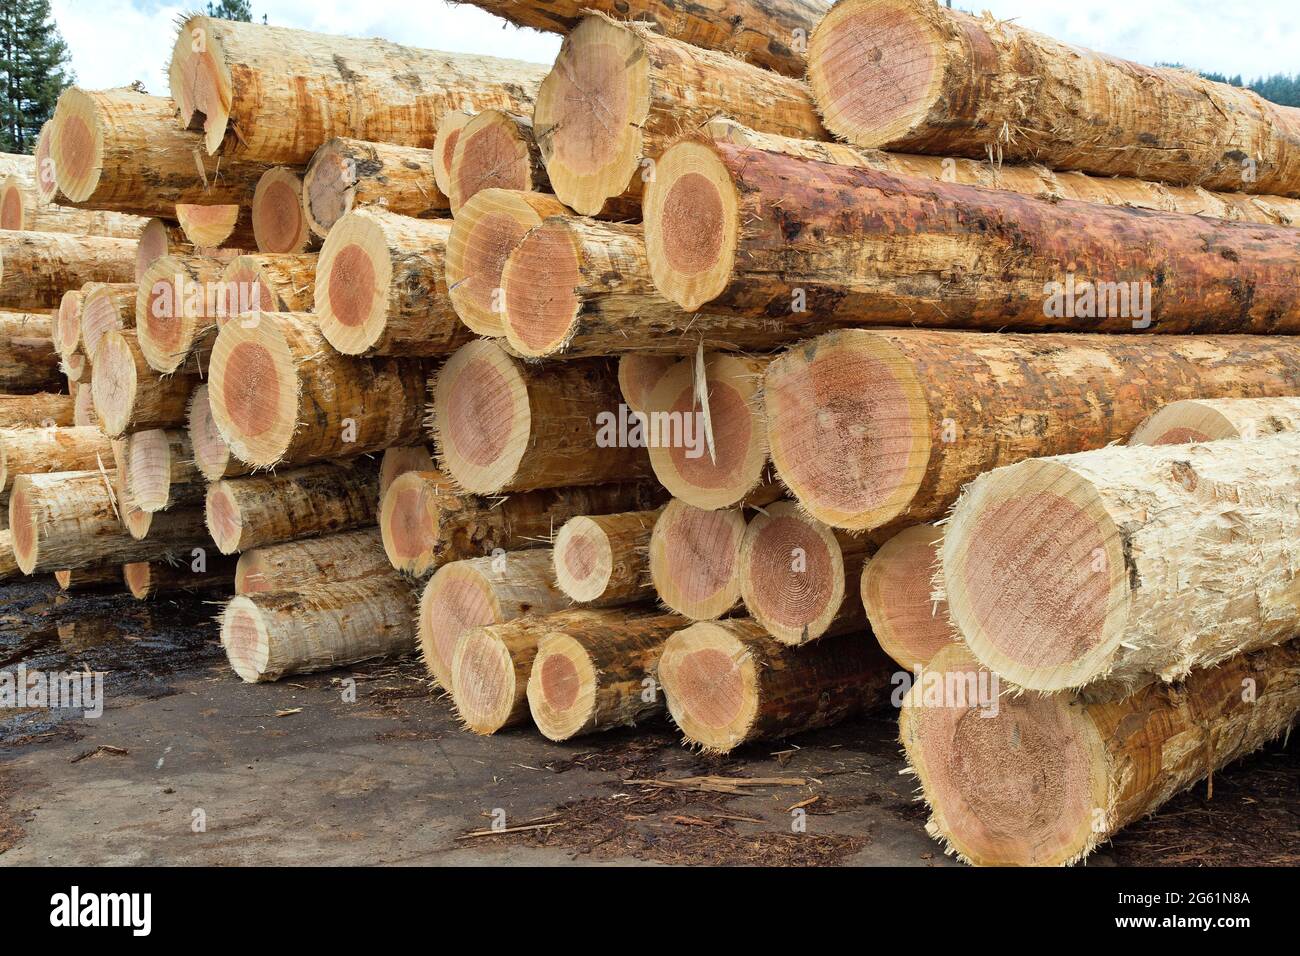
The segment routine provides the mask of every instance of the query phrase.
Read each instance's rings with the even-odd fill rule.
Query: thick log
[[[645,412],[648,407],[649,396],[661,377],[680,360],[672,355],[659,355],[636,352],[628,352],[620,356],[618,366],[618,379],[620,391],[624,401],[632,412]]]
[[[0,494],[9,488],[11,482],[19,475],[55,472],[90,471],[101,467],[112,468],[113,460],[109,440],[98,428],[57,427],[53,428],[0,428]]]
[[[477,628],[508,622],[527,614],[546,614],[567,608],[569,601],[554,585],[551,572],[552,556],[549,549],[535,549],[458,561],[444,565],[426,584],[420,598],[418,635],[425,668],[437,685],[450,692],[454,692],[453,668],[458,646],[466,634]]]
[[[243,250],[257,247],[253,232],[250,213],[247,207],[234,204],[211,205],[177,204],[174,213],[180,229],[188,242],[196,248],[211,249],[226,247]]]
[[[183,595],[234,594],[235,558],[204,554],[188,560],[182,559],[174,563],[166,561],[133,562],[121,566],[121,579],[134,598],[141,601],[162,595]]]
[[[1170,403],[1151,415],[1134,431],[1128,445],[1159,445],[1214,441],[1224,439],[1253,439],[1281,433],[1300,431],[1300,397],[1267,398],[1191,399]]]
[[[74,424],[74,409],[72,397],[65,394],[38,393],[29,395],[0,394],[0,427],[20,428],[27,427],[51,427],[60,426],[69,427]]]
[[[432,153],[432,165],[434,180],[438,190],[445,199],[451,188],[451,164],[461,131],[477,113],[471,110],[449,110],[440,117]]]
[[[791,77],[803,78],[806,67],[805,49],[814,27],[832,5],[826,0],[712,0],[683,4],[670,0],[640,0],[632,5],[623,0],[456,0],[478,6],[518,25],[567,35],[592,10],[619,18],[630,18],[653,25],[668,36],[694,46],[729,54],[745,61]]]
[[[650,483],[609,484],[582,488],[551,489],[513,494],[501,499],[461,494],[444,474],[433,470],[405,474],[395,479],[383,498],[379,521],[386,552],[394,568],[417,577],[425,577],[449,562],[489,555],[499,550],[513,551],[548,545],[565,522],[580,514],[606,514],[653,506],[661,495]]]
[[[328,670],[375,658],[404,656],[415,648],[414,622],[415,596],[413,586],[391,569],[386,575],[376,575],[361,581],[348,581],[311,586],[292,591],[278,591],[236,596],[228,603],[221,619],[221,639],[231,667],[242,680],[251,683],[275,681],[287,675]]]
[[[241,255],[224,268],[221,277],[227,302],[216,319],[220,328],[231,318],[257,312],[310,312],[313,308],[317,255],[310,253]]]
[[[918,671],[928,667],[932,658],[941,650],[960,639],[949,618],[947,603],[931,584],[941,563],[942,529],[930,524],[911,526],[888,539],[865,565],[860,580],[860,596],[873,633],[884,651],[905,670]]]
[[[769,366],[764,385],[770,452],[779,475],[809,513],[833,527],[861,530],[940,518],[966,483],[992,468],[1029,458],[1082,451],[1125,440],[1145,416],[1169,402],[1195,397],[1260,397],[1297,394],[1300,389],[1300,357],[1289,337],[1201,336],[1001,335],[919,330],[847,330],[828,334],[784,354]]]
[[[548,627],[539,637],[527,685],[527,699],[532,718],[543,735],[556,741],[641,723],[665,712],[664,695],[658,691],[654,673],[664,644],[673,633],[688,626],[689,622],[675,615],[640,609],[625,609],[600,613],[598,626]],[[556,620],[553,615],[535,621],[536,625]]]
[[[59,353],[52,346],[52,333],[57,324],[48,312],[0,312],[0,394],[30,394],[60,387]]]
[[[65,291],[79,288],[90,282],[128,282],[134,280],[136,240],[48,233],[0,231],[0,309],[27,311],[58,309]]]
[[[1300,615],[1293,551],[1300,524],[1300,435],[1289,433],[1251,441],[1229,440],[1201,444],[1105,448],[1073,455],[1031,460],[992,471],[969,485],[945,527],[943,581],[951,617],[974,655],[1006,681],[1028,689],[1050,691],[1080,688],[1103,680],[1124,692],[1156,680],[1177,681],[1196,668],[1213,666],[1235,654],[1288,640],[1300,632]]]
[[[303,167],[320,144],[336,136],[432,148],[439,118],[446,110],[501,108],[527,114],[547,68],[519,61],[408,48],[380,39],[355,39],[193,15],[180,27],[169,70],[170,88],[183,127],[202,128],[207,152],[251,157],[265,163]]]
[[[182,503],[191,503],[202,500],[203,477],[194,463],[194,456],[187,431],[177,428],[139,431],[129,436],[125,477],[126,491],[133,503],[142,510],[151,513],[161,511]]]
[[[237,458],[258,467],[352,457],[420,441],[424,435],[423,412],[427,383],[427,368],[417,360],[363,359],[340,355],[329,347],[310,313],[256,313],[226,324],[216,339],[209,369],[211,416]]]
[[[321,330],[334,349],[349,355],[436,356],[448,354],[474,337],[459,321],[450,298],[445,270],[446,248],[452,229],[450,221],[413,219],[370,206],[347,214],[334,225],[321,251],[315,282],[315,300]]]
[[[164,376],[150,367],[143,354],[134,328],[105,333],[100,340],[91,383],[95,412],[105,433],[115,438],[132,432],[160,428],[182,428],[186,426],[188,401],[200,380],[197,372],[179,372]]]
[[[793,648],[774,640],[753,620],[740,618],[696,623],[670,637],[662,650],[657,675],[667,699],[668,710],[688,742],[710,753],[727,753],[751,741],[781,738],[830,725],[888,703],[888,690],[894,666],[866,632],[828,637],[805,647]]]
[[[227,316],[226,310],[233,304],[221,279],[229,261],[214,256],[177,254],[159,258],[144,273],[137,286],[135,328],[142,352],[150,367],[161,373],[175,372],[183,366],[190,370],[197,370],[204,365],[219,321]]]
[[[377,471],[371,462],[362,458],[355,462],[318,464],[279,472],[273,476],[251,476],[225,479],[211,484],[206,495],[206,523],[212,538],[224,555],[315,536],[358,529],[374,524],[378,502]]]
[[[445,218],[450,208],[449,200],[437,185],[434,170],[435,150],[378,143],[340,137],[325,142],[313,155],[302,180],[302,211],[309,229],[316,236],[324,240],[336,223],[354,209],[370,205],[381,205],[392,214],[424,219]]]
[[[1213,669],[1193,672],[1181,686],[1152,685],[1119,702],[1083,703],[1064,695],[1003,695],[994,710],[971,700],[935,698],[926,682],[916,684],[905,697],[900,717],[900,738],[932,814],[926,830],[961,859],[977,865],[1061,865],[1079,861],[1128,824],[1153,813],[1174,796],[1290,729],[1300,708],[1300,645],[1293,641],[1266,651],[1239,656]],[[967,688],[980,678],[980,670],[959,645],[941,651],[929,665],[935,682]]]
[[[615,607],[653,599],[654,591],[649,572],[649,542],[659,510],[596,515],[579,515],[566,522],[555,537],[553,549],[554,570],[557,586],[575,602],[593,607]]]
[[[256,249],[263,254],[295,255],[304,253],[316,245],[304,208],[304,181],[294,170],[284,167],[272,167],[261,176],[253,196],[250,211],[251,225]]]
[[[91,362],[95,360],[101,339],[105,333],[134,327],[136,318],[136,297],[137,287],[135,283],[92,283],[82,288],[79,311],[80,349]]]
[[[574,361],[543,370],[520,362],[491,341],[479,340],[464,346],[447,361],[435,380],[430,424],[438,446],[441,469],[469,493],[481,494],[598,484],[639,479],[651,473],[645,449],[619,440],[616,424],[619,396],[614,365],[604,360]]]
[[[502,275],[508,256],[533,228],[541,224],[547,217],[566,214],[570,211],[553,196],[537,193],[490,189],[479,192],[458,211],[446,247],[445,272],[450,297],[457,315],[472,330],[480,336],[504,336]]]
[[[383,549],[378,528],[367,528],[362,530],[328,535],[318,538],[275,544],[246,551],[239,555],[234,578],[235,592],[240,595],[274,591],[294,591],[314,586],[344,581],[355,581],[392,570]]]
[[[73,86],[60,96],[53,120],[51,151],[58,187],[71,205],[129,213],[137,216],[173,218],[177,204],[247,206],[265,166],[229,157],[215,159],[202,155],[202,137],[177,127],[174,104],[166,97],[155,97],[126,88],[91,92]]]
[[[897,150],[982,157],[990,150],[1006,160],[1033,160],[1052,167],[1217,188],[1300,196],[1300,109],[1272,104],[1252,91],[1205,79],[1190,70],[1144,66],[1072,46],[1005,21],[976,17],[922,0],[843,0],[816,27],[809,48],[809,80],[828,129],[857,145]]]
[[[658,35],[643,24],[619,22],[599,14],[584,19],[565,40],[553,69],[542,82],[533,116],[535,132],[556,197],[582,215],[614,213],[640,197],[644,184],[656,178],[656,161],[671,138],[723,112],[752,127],[801,138],[828,139],[804,82],[751,66],[731,56]]]
[[[655,524],[649,547],[649,570],[655,590],[666,607],[691,620],[707,620],[720,617],[735,608],[740,599],[740,551],[747,523],[741,509],[702,510],[673,499],[666,507]]]
[[[541,193],[550,193],[551,189],[541,152],[534,137],[532,119],[502,110],[484,110],[472,118],[460,131],[451,161],[448,200],[453,216],[477,193],[489,188]]]
[[[645,196],[645,231],[652,272],[660,292],[684,308],[771,318],[796,325],[805,321],[989,329],[1275,333],[1300,330],[1299,233],[1290,228],[1045,198],[825,163],[728,142],[687,139],[666,150]]]

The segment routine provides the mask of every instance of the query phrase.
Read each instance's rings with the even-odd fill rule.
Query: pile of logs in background
[[[523,723],[558,741],[668,715],[690,743],[720,753],[886,708],[905,673],[899,733],[938,840],[973,864],[1076,862],[1122,826],[1287,729],[1300,709],[1300,290],[1300,112],[1180,70],[1140,67],[924,0],[740,0],[725,4],[473,0],[517,24],[566,34],[554,67],[192,16],[179,29],[165,98],[127,89],[65,92],[32,157],[3,156],[0,191],[0,578],[54,573],[64,588],[119,585],[141,599],[178,590],[220,602],[221,639],[234,674],[251,683],[415,652],[468,731],[487,735]]]

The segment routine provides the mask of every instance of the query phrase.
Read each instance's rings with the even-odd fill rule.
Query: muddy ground
[[[107,670],[105,713],[97,720],[41,710],[0,711],[0,864],[606,864],[955,865],[924,832],[925,810],[914,798],[889,714],[716,759],[687,751],[665,724],[557,745],[522,727],[488,739],[461,732],[446,702],[432,695],[418,662],[377,663],[258,687],[243,684],[226,668],[212,620],[217,608],[189,599],[138,603],[119,595],[59,596],[52,583],[0,586],[0,669]],[[1211,798],[1204,783],[1122,834],[1088,861],[1092,866],[1254,864],[1295,865],[1300,861],[1300,748],[1278,743],[1215,776]],[[703,777],[763,779],[762,785],[689,779]]]

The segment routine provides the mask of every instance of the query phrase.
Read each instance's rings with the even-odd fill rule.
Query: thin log
[[[135,327],[141,350],[149,366],[160,373],[172,373],[183,367],[195,371],[204,364],[212,343],[219,320],[226,317],[226,309],[231,303],[221,279],[229,261],[206,255],[170,255],[156,260],[143,274],[137,286]]]
[[[453,216],[478,192],[490,188],[542,193],[550,193],[551,189],[541,152],[534,137],[532,119],[501,110],[485,110],[475,115],[461,130],[451,160],[449,202]]]
[[[95,412],[105,433],[114,438],[136,431],[160,428],[184,428],[186,423],[188,401],[199,382],[198,374],[186,371],[164,376],[150,367],[143,354],[134,328],[104,334],[100,341],[91,383]]]
[[[176,429],[155,429],[136,432],[129,437],[128,466],[125,472],[125,484],[128,495],[141,510],[152,513],[170,508],[178,504],[202,500],[203,477],[194,464],[194,456],[187,431]]]
[[[56,325],[48,312],[0,312],[0,394],[28,394],[60,387],[59,354],[52,346],[52,333]]]
[[[554,569],[557,586],[575,602],[593,607],[614,607],[641,602],[655,597],[649,571],[649,543],[659,510],[596,515],[579,515],[566,522],[555,537],[553,549]]]
[[[304,208],[304,181],[293,169],[277,166],[267,170],[260,179],[252,199],[250,214],[251,224],[256,249],[263,254],[297,255],[307,252],[316,244]]]
[[[1300,397],[1271,398],[1188,399],[1171,403],[1151,415],[1134,431],[1128,445],[1154,445],[1181,444],[1229,439],[1253,439],[1281,433],[1300,431]]]
[[[245,551],[239,556],[234,579],[236,594],[248,594],[272,591],[294,591],[313,586],[344,581],[357,581],[391,569],[383,550],[378,528],[368,528],[360,530],[327,535],[317,538],[274,544]]]
[[[134,598],[142,601],[162,595],[206,595],[214,593],[234,594],[235,558],[204,554],[191,560],[134,562],[121,566],[121,578]]]
[[[652,581],[662,603],[671,610],[691,620],[707,620],[721,617],[736,607],[740,599],[740,552],[747,522],[741,509],[702,510],[673,499],[665,508],[655,525],[649,547],[649,569]]]
[[[91,471],[101,466],[111,467],[113,462],[109,440],[98,428],[57,427],[53,428],[0,428],[0,492],[4,492],[18,475],[54,472]]]
[[[392,214],[424,219],[444,218],[450,208],[449,201],[437,184],[434,167],[436,150],[368,142],[338,136],[326,142],[313,155],[302,180],[302,210],[308,226],[315,236],[324,239],[336,223],[355,208],[379,204]],[[440,136],[447,128],[445,120],[440,125]]]
[[[938,652],[960,640],[951,624],[946,601],[931,583],[941,562],[942,529],[928,523],[906,528],[886,541],[864,567],[860,581],[860,595],[872,630],[884,651],[905,670],[916,672],[927,667]]]
[[[0,394],[0,427],[20,428],[25,427],[51,427],[60,426],[69,427],[74,424],[74,406],[72,397],[65,394],[37,393],[30,395],[18,395]]]
[[[58,309],[65,291],[79,288],[90,282],[128,282],[134,280],[136,240],[49,233],[0,231],[0,309],[25,311]]]

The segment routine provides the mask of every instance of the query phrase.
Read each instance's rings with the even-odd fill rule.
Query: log
[[[42,126],[33,153],[35,164],[34,186],[37,203],[43,205],[51,203],[58,194],[55,164],[51,151],[53,126],[52,120],[47,120]]]
[[[14,480],[10,501],[9,517],[15,556],[20,568],[28,575],[100,565],[162,559],[171,554],[186,554],[205,539],[201,511],[164,512],[156,515],[147,538],[137,541],[122,524],[107,474],[97,471],[21,475]]]
[[[1080,861],[1128,824],[1153,813],[1170,798],[1290,729],[1300,708],[1300,645],[1293,641],[1266,651],[1239,656],[1213,669],[1194,672],[1181,687],[1152,685],[1121,701],[1081,703],[1065,695],[1005,695],[994,712],[964,700],[926,700],[927,685],[917,683],[904,699],[900,719],[900,738],[932,814],[926,830],[962,860],[979,865],[1060,865]],[[979,675],[979,669],[958,645],[940,652],[930,664],[934,678],[963,687]]]
[[[1288,227],[1240,223],[1018,194],[826,163],[726,142],[686,139],[664,152],[645,197],[645,232],[652,273],[660,293],[684,308],[804,321],[809,316],[834,323],[1033,330],[1280,333],[1300,329],[1300,293],[1293,287],[1300,234]]]
[[[445,273],[450,297],[456,313],[469,328],[479,335],[498,337],[505,334],[502,317],[504,302],[501,280],[507,258],[532,228],[540,225],[547,217],[566,214],[568,209],[553,197],[545,194],[491,189],[481,191],[462,207],[456,216],[446,246]]]
[[[1212,667],[1233,655],[1290,639],[1300,632],[1300,614],[1293,551],[1300,520],[1294,504],[1300,494],[1300,435],[1289,433],[1266,438],[1187,445],[1112,447],[1072,455],[1034,459],[994,470],[969,484],[946,525],[942,575],[951,618],[974,655],[1009,684],[1040,691],[1074,690],[1105,680],[1097,695],[1130,691],[1152,681],[1176,682],[1196,668]]]
[[[0,394],[30,394],[60,387],[59,354],[52,346],[51,334],[56,325],[47,312],[0,312]]]
[[[445,218],[450,208],[449,200],[437,186],[434,171],[435,150],[378,143],[339,137],[322,144],[314,153],[302,180],[302,213],[311,233],[324,240],[336,223],[354,209],[378,204],[391,214],[423,219]]]
[[[209,487],[206,504],[206,519],[209,532],[223,555],[308,537],[358,529],[374,524],[378,498],[377,473],[373,464],[363,458],[355,462],[317,464],[284,471],[274,476],[251,476],[219,480]]]
[[[450,168],[461,131],[476,114],[470,110],[449,110],[440,117],[434,143],[432,160],[435,185],[444,198],[451,189],[451,177]]]
[[[628,408],[634,412],[642,412],[648,410],[648,396],[663,374],[680,360],[676,357],[635,352],[627,352],[620,356],[618,367],[618,379],[621,395]]]
[[[489,109],[475,115],[460,131],[451,161],[448,200],[453,216],[478,192],[491,188],[550,194],[551,189],[542,155],[534,136],[532,119],[502,110]]]
[[[72,424],[77,427],[85,427],[89,426],[100,427],[98,417],[94,409],[92,388],[78,384],[73,397],[74,408]]]
[[[218,328],[231,318],[257,312],[310,312],[314,305],[315,276],[318,257],[311,253],[296,254],[271,254],[241,255],[228,264],[220,276],[227,302],[217,317]]]
[[[867,633],[845,634],[825,638],[805,647],[793,648],[771,639],[759,624],[744,618],[697,623],[672,635],[664,645],[658,667],[658,680],[667,698],[668,711],[688,742],[708,753],[724,754],[752,741],[784,738],[794,734],[831,725],[888,703],[888,690],[894,666]]]
[[[82,288],[78,321],[80,349],[93,364],[96,357],[100,342],[105,333],[135,327],[137,287],[135,283],[92,283]]]
[[[423,405],[428,379],[426,367],[420,361],[399,359],[365,360],[338,354],[329,347],[310,313],[256,313],[226,324],[215,340],[209,370],[211,416],[236,457],[251,465],[262,467],[359,456],[397,445],[409,445],[423,439]]]
[[[739,558],[740,593],[748,615],[776,640],[791,647],[806,644],[828,634],[865,630],[866,621],[857,587],[868,548],[866,540],[836,534],[820,522],[802,515],[794,502],[780,501],[766,506],[749,521],[742,539]]]
[[[633,480],[650,476],[650,463],[644,449],[619,440],[614,419],[619,404],[615,368],[602,359],[564,363],[554,368],[538,369],[512,358],[494,342],[479,340],[463,346],[445,364],[435,380],[430,422],[438,446],[440,468],[469,493],[486,494]]]
[[[109,588],[120,589],[123,583],[122,569],[112,565],[100,566],[54,572],[54,578],[61,591],[69,593],[89,591]]]
[[[186,371],[163,376],[150,367],[143,354],[134,328],[103,334],[99,346],[91,383],[95,412],[105,433],[114,438],[136,431],[160,428],[184,428],[187,420],[187,408],[190,397],[199,380],[198,373]]]
[[[671,635],[690,623],[679,616],[642,609],[624,609],[596,613],[600,619],[597,627],[549,627],[539,637],[527,685],[527,702],[534,722],[543,735],[556,742],[587,734],[636,725],[665,712],[664,696],[659,692],[654,675],[662,647]],[[555,620],[555,614],[535,621],[535,627]]]
[[[56,351],[62,359],[66,360],[81,349],[81,323],[80,319],[83,300],[83,288],[95,286],[92,282],[85,287],[65,291],[61,297],[53,322],[50,339]],[[44,310],[37,314],[45,314]]]
[[[557,587],[575,602],[593,607],[616,607],[654,599],[654,593],[648,566],[649,542],[659,510],[597,515],[579,515],[566,522],[555,537],[553,548],[554,571]]]
[[[190,561],[182,560],[176,563],[165,561],[132,562],[121,567],[121,578],[134,599],[142,601],[164,594],[202,595],[213,593],[233,594],[235,559],[222,556],[204,556]]]
[[[207,481],[215,482],[225,478],[249,474],[254,469],[236,458],[212,418],[208,392],[208,383],[197,385],[192,394],[187,411],[187,431],[196,467]]]
[[[24,311],[52,310],[58,308],[65,292],[70,289],[79,289],[88,282],[133,282],[136,245],[134,240],[48,233],[0,231],[0,309]]]
[[[139,217],[113,212],[74,209],[44,201],[39,198],[36,183],[36,163],[34,157],[5,155],[5,160],[25,160],[20,167],[0,178],[0,229],[8,230],[65,233],[76,235],[91,235],[135,239],[145,221]]]
[[[681,4],[672,0],[640,0],[632,5],[623,0],[456,0],[481,7],[517,25],[566,35],[580,23],[587,11],[594,10],[617,18],[629,18],[650,23],[672,38],[697,47],[725,53],[790,77],[802,78],[806,68],[805,47],[814,27],[832,5],[824,0],[708,0],[702,3]]]
[[[165,510],[181,503],[192,503],[203,500],[203,477],[194,463],[194,455],[187,431],[181,428],[138,431],[129,436],[125,477],[126,491],[133,503],[142,510],[151,513]]]
[[[784,354],[769,366],[764,385],[770,452],[779,475],[809,513],[831,526],[861,531],[940,518],[965,484],[989,469],[1028,458],[1083,451],[1126,439],[1146,415],[1169,402],[1191,397],[1254,397],[1297,394],[1300,389],[1300,360],[1289,337],[1203,336],[1001,335],[919,330],[847,330],[830,333]]]
[[[1215,441],[1225,439],[1253,439],[1282,433],[1300,431],[1300,397],[1272,398],[1189,399],[1168,404],[1150,416],[1134,431],[1128,445],[1160,445]]]
[[[947,604],[931,585],[941,561],[943,530],[929,523],[910,527],[889,538],[867,562],[860,579],[860,594],[871,629],[884,651],[903,669],[914,672],[924,670],[939,651],[957,642],[959,638],[949,619]]]
[[[740,551],[747,523],[741,509],[702,510],[673,499],[665,508],[654,526],[649,547],[649,568],[652,582],[661,601],[667,608],[691,620],[706,620],[720,617],[735,608],[740,599]]]
[[[992,148],[1001,159],[1038,161],[1051,167],[1226,189],[1300,195],[1300,110],[1267,102],[1253,91],[1210,81],[1189,70],[1145,66],[1075,47],[1007,22],[944,9],[927,0],[848,0],[838,3],[814,31],[809,48],[809,81],[828,129],[857,145],[895,150],[983,157]]]
[[[499,108],[528,113],[546,67],[512,60],[416,49],[377,39],[355,39],[192,15],[180,28],[169,71],[171,95],[179,110],[181,127],[202,128],[206,152],[252,157],[264,163],[303,167],[320,144],[336,136],[432,148],[439,118],[448,108]]]
[[[292,591],[278,591],[233,597],[221,617],[221,640],[231,667],[247,683],[273,682],[289,675],[328,670],[376,658],[399,657],[409,653],[415,646],[414,623],[415,594],[411,585],[392,570],[387,576],[375,575],[364,580],[315,585]]]
[[[258,251],[265,254],[298,255],[309,251],[315,244],[304,209],[304,180],[291,168],[277,166],[269,169],[260,178],[251,203],[250,216],[255,245]]]
[[[146,271],[155,262],[166,255],[193,255],[194,251],[185,238],[179,227],[168,221],[161,218],[151,218],[146,223],[139,234],[136,262],[135,278],[137,282],[141,281]]]
[[[391,569],[383,550],[378,528],[365,529],[267,546],[246,551],[239,555],[234,578],[235,592],[240,595],[274,591],[295,591],[314,586],[345,581],[357,581],[382,573],[386,575]]]
[[[698,358],[686,359],[667,370],[647,397],[645,429],[650,462],[657,478],[673,496],[692,506],[708,510],[730,507],[742,502],[761,482],[768,460],[766,425],[761,400],[763,373],[770,360],[715,353],[703,356],[703,375]]]
[[[432,448],[424,443],[410,446],[394,446],[384,450],[380,460],[379,477],[379,486],[381,503],[391,485],[402,475],[412,472],[431,472],[435,470]]]
[[[447,563],[488,555],[499,550],[513,551],[548,545],[564,523],[581,514],[606,514],[655,506],[660,499],[660,492],[648,483],[626,483],[577,488],[551,489],[513,494],[501,499],[461,494],[443,473],[430,470],[400,475],[384,495],[379,520],[385,549],[392,566],[415,577],[426,577]]]
[[[477,628],[511,621],[526,614],[546,614],[566,608],[569,600],[555,587],[551,573],[552,557],[549,549],[534,549],[452,562],[438,570],[425,586],[420,598],[418,636],[425,667],[437,686],[454,693],[453,667],[458,646],[465,635]]]
[[[336,350],[351,355],[436,356],[448,354],[473,337],[458,320],[449,296],[444,268],[451,223],[443,220],[419,220],[389,213],[378,207],[368,207],[350,213],[335,223],[322,249],[315,281],[315,301],[322,333]]]
[[[25,427],[39,427],[72,426],[74,417],[73,400],[68,394],[37,393],[30,395],[18,395],[0,394],[0,427],[20,428]]]
[[[88,359],[83,353],[77,352],[62,359],[59,367],[67,380],[68,388],[70,393],[82,384],[88,384],[91,378],[92,368]]]
[[[251,216],[247,208],[236,204],[209,205],[205,204],[176,204],[175,217],[183,234],[188,242],[197,248],[212,249],[224,246],[237,249],[249,249],[257,246],[252,229]]]
[[[58,187],[70,205],[129,213],[137,216],[173,218],[177,204],[214,205],[248,205],[265,165],[230,157],[212,159],[203,155],[201,137],[176,125],[175,106],[168,98],[152,96],[127,88],[92,92],[72,86],[60,96],[54,116],[51,149]]]
[[[183,366],[197,371],[211,346],[219,320],[225,317],[231,303],[222,279],[228,261],[213,256],[201,255],[170,255],[156,260],[143,274],[137,288],[135,327],[141,350],[149,366],[160,373],[173,373]]]
[[[813,139],[829,139],[817,115],[807,88],[803,82],[755,67],[725,54],[702,49],[654,33],[643,24],[619,22],[597,13],[583,20],[566,38],[554,66],[541,85],[533,115],[535,132],[555,196],[579,213],[594,216],[605,210],[614,215],[640,197],[644,185],[657,176],[656,161],[672,137],[723,112],[750,126],[790,136]]]
[[[0,428],[0,494],[9,488],[12,481],[19,475],[58,472],[86,471],[113,465],[112,454],[108,438],[97,428],[72,427],[36,428]]]

